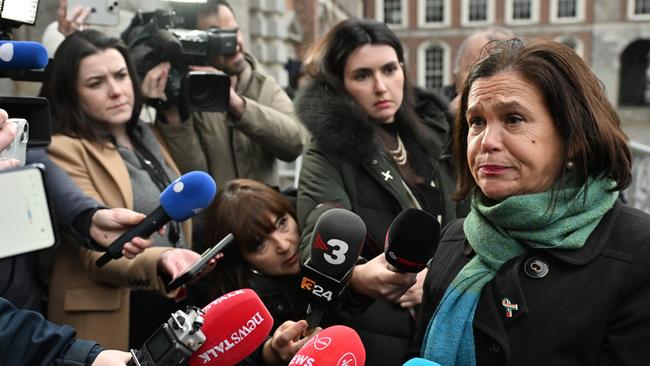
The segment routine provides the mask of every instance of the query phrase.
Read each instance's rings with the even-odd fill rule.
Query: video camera
[[[131,350],[132,359],[127,366],[148,366],[177,365],[182,364],[205,342],[206,338],[201,329],[204,321],[202,315],[204,314],[202,310],[194,307],[188,307],[186,312],[179,310],[172,314],[168,321],[158,328],[146,341],[139,350]]]
[[[227,74],[189,71],[189,65],[205,65],[215,56],[228,55],[236,52],[237,42],[236,30],[226,30],[215,28],[204,30],[196,30],[184,29],[187,16],[181,16],[173,10],[159,10],[137,13],[130,25],[122,34],[122,38],[128,45],[130,54],[140,78],[144,79],[146,73],[161,62],[168,61],[171,65],[165,92],[167,98],[167,102],[157,99],[146,102],[158,109],[165,109],[172,105],[178,105],[182,119],[187,119],[190,110],[203,111],[226,111],[229,105],[230,79]],[[177,3],[175,7],[180,7],[181,13],[187,12],[187,7],[198,5]]]

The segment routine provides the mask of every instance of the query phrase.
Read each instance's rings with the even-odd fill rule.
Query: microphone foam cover
[[[46,49],[41,43],[30,41],[0,41],[0,71],[9,70],[14,70],[43,69],[48,63],[48,54]]]
[[[206,341],[189,359],[189,366],[213,365],[224,366],[236,365],[254,351],[265,341],[273,326],[273,318],[255,292],[249,289],[242,289],[231,292],[220,297],[203,308],[204,313],[203,317],[204,321],[201,329],[206,337]]]
[[[420,358],[414,358],[410,360],[403,364],[403,366],[439,366],[441,365],[437,363],[432,361]]]
[[[348,327],[339,325],[326,328],[312,337],[296,354],[290,361],[288,366],[362,366],[365,364],[366,354],[365,349],[357,333],[352,329]]]
[[[364,244],[366,235],[366,225],[358,215],[348,210],[337,208],[333,208],[320,215],[316,223],[312,234],[311,257],[311,264],[314,269],[336,279],[341,280],[345,275],[356,263]]]
[[[386,260],[401,272],[418,272],[426,267],[427,262],[432,258],[437,248],[440,238],[440,225],[436,218],[425,211],[411,208],[403,211],[394,219],[389,228],[386,237]]]
[[[193,171],[185,174],[173,181],[160,195],[160,202],[162,207],[169,217],[175,221],[183,221],[193,216],[208,206],[215,196],[217,188],[216,183],[209,174],[201,171]]]

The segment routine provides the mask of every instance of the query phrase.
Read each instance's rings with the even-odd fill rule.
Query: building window
[[[650,19],[650,0],[628,0],[628,18],[635,20],[646,20]]]
[[[550,8],[551,21],[560,23],[563,22],[581,22],[584,18],[584,12],[585,0],[551,0],[551,10]]]
[[[635,15],[639,15],[650,14],[650,0],[636,0],[635,2],[634,13]]]
[[[538,23],[539,19],[539,0],[508,0],[506,3],[506,15],[505,19],[507,24],[513,24],[517,25]]]
[[[626,65],[620,68],[619,106],[650,106],[650,39],[633,41],[622,53],[620,59],[620,65]]]
[[[528,20],[532,18],[532,0],[513,0],[512,11],[512,20]]]
[[[577,17],[577,0],[558,0],[557,13],[557,18],[573,18]]]
[[[463,0],[461,9],[462,13],[461,23],[465,26],[484,26],[492,23],[493,19],[494,0]]]
[[[425,22],[429,23],[444,22],[444,13],[445,7],[444,0],[425,0]]]
[[[440,88],[449,82],[450,66],[450,54],[448,45],[437,42],[425,42],[418,47],[418,61],[417,65],[418,71],[418,85],[430,89]]]
[[[488,7],[487,0],[469,0],[469,7],[468,11],[469,17],[469,21],[474,22],[479,22],[486,21],[488,17],[487,18],[487,13]]]
[[[377,19],[389,25],[401,27],[406,25],[406,18],[407,20],[406,11],[406,0],[375,0],[376,10],[376,19]]]
[[[438,46],[431,46],[426,50],[425,59],[425,87],[431,89],[443,86],[444,70],[444,50]]]
[[[440,27],[449,26],[450,16],[451,0],[418,0],[418,25],[421,27]]]
[[[402,7],[401,0],[384,0],[384,22],[387,24],[402,24]]]

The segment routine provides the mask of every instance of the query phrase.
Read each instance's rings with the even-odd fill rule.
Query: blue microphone
[[[160,195],[160,205],[140,223],[123,234],[107,247],[107,252],[96,261],[96,266],[101,267],[113,259],[121,258],[124,245],[135,237],[148,237],[171,220],[180,222],[189,218],[206,208],[214,198],[217,189],[215,181],[207,173],[199,171],[193,171],[183,175],[171,183]]]
[[[441,366],[440,364],[432,361],[420,358],[414,358],[410,360],[403,364],[403,366]]]
[[[42,69],[48,64],[48,54],[46,49],[41,43],[30,41],[0,41],[0,71],[15,70]]]

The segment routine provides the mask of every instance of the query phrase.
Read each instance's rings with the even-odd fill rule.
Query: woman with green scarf
[[[514,40],[490,42],[483,51],[483,58],[473,66],[464,83],[454,133],[454,155],[458,178],[456,199],[471,198],[471,212],[465,220],[457,220],[446,227],[425,281],[418,339],[422,357],[444,366],[503,365],[637,365],[650,363],[650,216],[622,204],[617,198],[631,180],[631,156],[617,116],[598,80],[583,60],[571,49],[559,43],[541,40],[530,42]]]

